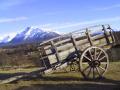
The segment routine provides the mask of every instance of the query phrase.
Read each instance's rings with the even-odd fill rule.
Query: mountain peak
[[[0,44],[6,44],[4,45],[9,44],[11,45],[12,44],[16,45],[15,44],[30,43],[38,42],[42,42],[49,39],[59,36],[61,35],[56,32],[51,31],[42,29],[35,27],[26,27],[28,28],[24,28],[26,29],[21,32],[21,33],[9,35],[5,37],[0,40]]]
[[[36,27],[36,28],[31,27],[27,27],[24,31],[16,35],[10,42],[13,43],[23,43],[36,42],[41,42],[45,40],[51,39],[51,38],[59,36],[59,34],[55,32],[49,31],[44,30]]]

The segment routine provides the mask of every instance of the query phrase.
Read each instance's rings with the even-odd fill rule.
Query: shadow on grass
[[[11,77],[22,75],[27,74],[23,72],[19,72],[21,73],[0,73],[0,80],[4,80]]]
[[[43,77],[42,80],[43,81],[45,82],[40,84],[39,83],[37,84],[32,84],[29,86],[24,86],[17,89],[15,90],[120,90],[120,81],[112,80],[104,78],[97,80],[86,80],[81,78],[69,77]],[[63,81],[63,83],[58,83],[56,82],[60,82]],[[52,81],[52,84],[51,82],[47,83],[49,82],[47,81]],[[74,81],[77,81],[77,83],[74,83]],[[39,80],[38,78],[37,80]],[[68,83],[65,83],[66,82]],[[69,83],[70,82],[72,83]]]
[[[24,86],[17,89],[15,90],[120,90],[120,89],[119,85],[107,85],[93,84],[88,83],[90,84],[76,84],[72,83],[74,84],[56,84],[58,85],[50,84],[36,84],[29,86]]]
[[[115,80],[104,78],[99,79],[95,80],[86,80],[82,78],[73,76],[63,76],[65,77],[59,76],[47,76],[43,77],[33,77],[35,78],[28,77],[21,79],[24,81],[22,82],[27,81],[32,81],[30,82],[34,81],[34,82],[36,81],[39,83],[33,84],[32,84],[29,86],[24,86],[20,87],[17,89],[15,90],[97,90],[95,89],[100,90],[120,90],[120,82],[119,80]],[[14,74],[0,74],[0,80],[5,80],[3,79],[9,78],[14,76],[26,74],[27,73],[16,73]],[[41,81],[40,80],[45,82],[43,83],[41,83],[37,81],[39,81]],[[62,82],[63,83],[58,83],[58,82]],[[15,83],[17,83],[16,81]]]
[[[30,76],[28,75],[38,75],[39,74],[41,70],[35,70],[37,71],[28,72],[30,73],[23,72],[11,73],[0,73],[0,81],[3,80],[16,76],[24,75],[28,76],[26,75]]]

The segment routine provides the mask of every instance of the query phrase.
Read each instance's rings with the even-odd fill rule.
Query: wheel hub
[[[96,60],[93,60],[88,64],[92,67],[99,67],[100,65],[100,61]]]

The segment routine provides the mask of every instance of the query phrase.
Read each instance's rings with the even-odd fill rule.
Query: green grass
[[[120,80],[120,62],[110,62],[110,64],[108,70],[105,75],[105,77],[113,80]]]
[[[99,90],[103,89],[104,90],[108,89],[111,90],[120,90],[119,86],[120,84],[120,62],[110,62],[110,64],[108,70],[105,74],[105,79],[99,80],[94,80],[96,81],[90,80],[84,80],[80,72],[70,72],[68,73],[60,71],[62,72],[55,72],[52,74],[46,75],[42,77],[44,78],[32,78],[32,79],[30,78],[26,80],[20,80],[16,82],[10,84],[6,84],[0,85],[0,90],[57,90],[55,89],[62,90],[66,90],[66,87],[69,90],[97,90],[95,89]],[[12,73],[15,71],[11,72]],[[24,69],[23,71],[25,71]],[[0,72],[2,72],[1,70]]]

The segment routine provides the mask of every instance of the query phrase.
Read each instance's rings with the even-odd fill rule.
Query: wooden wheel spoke
[[[106,69],[100,66],[98,67],[103,70],[104,72],[105,70]]]
[[[103,57],[98,60],[101,61],[107,56],[103,56]]]
[[[85,65],[89,65],[88,64],[87,62],[85,62],[81,64]]]
[[[101,64],[105,65],[109,63],[106,62],[101,62]]]
[[[94,60],[96,60],[96,48],[94,48]]]
[[[100,71],[98,67],[96,67],[96,70],[99,76],[101,76],[101,75]]]
[[[100,51],[97,57],[97,61],[99,58],[102,53],[102,51]]]
[[[86,75],[88,78],[91,72],[91,66],[90,69],[87,75]]]
[[[83,72],[87,70],[87,69],[91,67],[89,66],[87,66],[87,67],[83,69]]]
[[[87,60],[91,61],[91,59],[85,55],[84,56]]]
[[[92,60],[93,58],[93,56],[90,50],[88,50],[91,57]]]
[[[92,68],[93,72],[93,80],[95,77],[95,73],[94,69],[95,71],[94,67]]]

